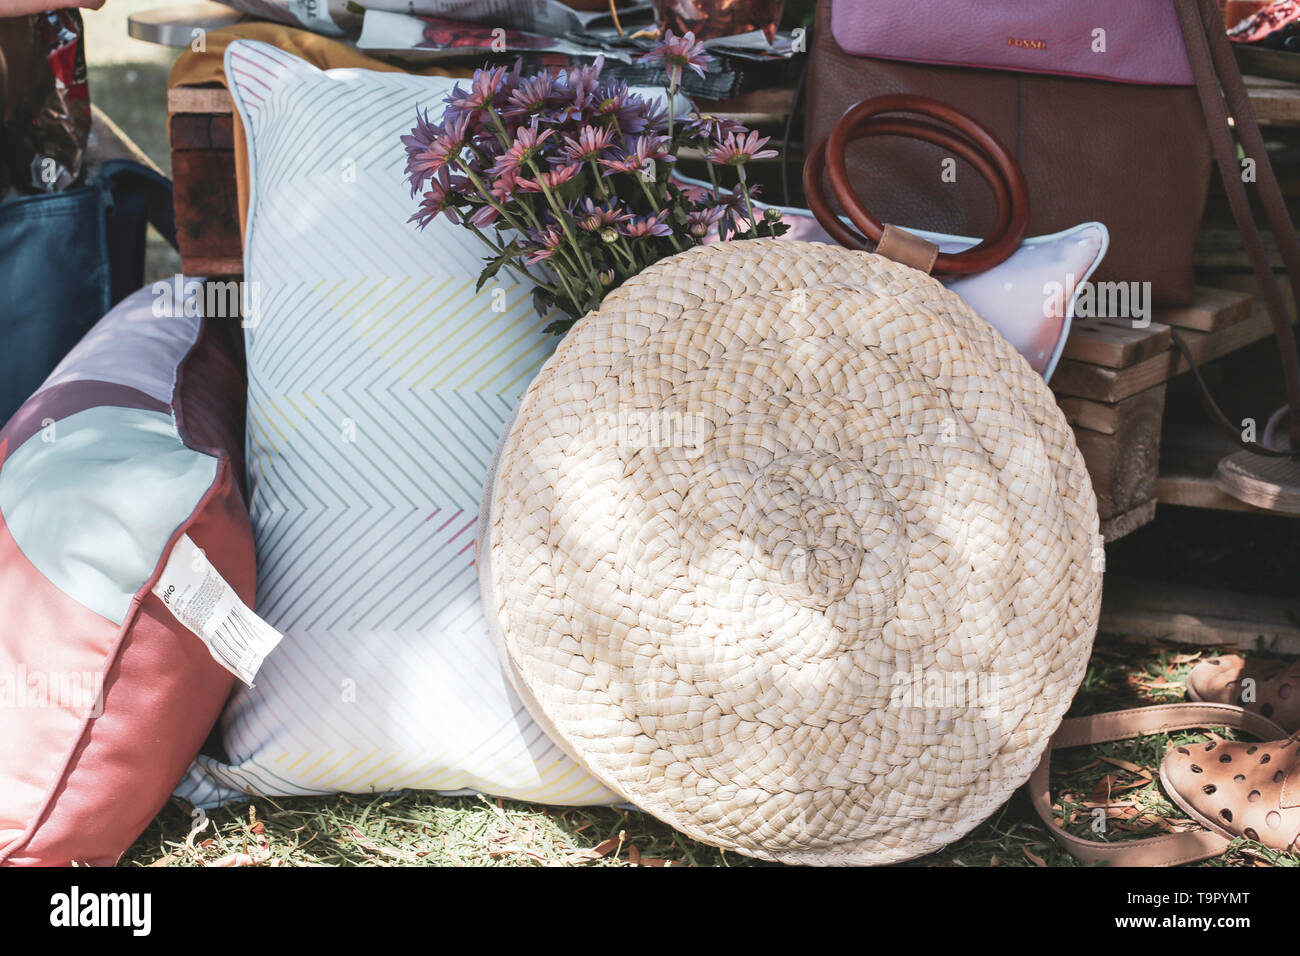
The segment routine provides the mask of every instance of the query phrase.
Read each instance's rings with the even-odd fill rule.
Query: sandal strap
[[[1118,843],[1104,843],[1075,836],[1064,829],[1053,817],[1050,787],[1050,766],[1052,751],[1133,738],[1148,734],[1207,727],[1226,727],[1242,730],[1262,740],[1286,739],[1288,733],[1273,721],[1235,705],[1204,703],[1182,703],[1137,708],[1063,720],[1040,763],[1031,776],[1028,784],[1033,807],[1056,840],[1082,861],[1121,866],[1171,866],[1215,857],[1224,852],[1232,841],[1208,830],[1201,829]]]

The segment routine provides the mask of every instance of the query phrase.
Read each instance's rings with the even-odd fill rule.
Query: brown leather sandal
[[[1259,658],[1249,658],[1238,655],[1227,655],[1199,662],[1186,677],[1187,697],[1193,701],[1234,704],[1273,720],[1288,732],[1300,731],[1300,663]],[[1247,680],[1253,681],[1253,700],[1242,700]]]
[[[1268,719],[1233,705],[1206,703],[1156,705],[1063,720],[1028,784],[1031,803],[1052,836],[1081,861],[1121,866],[1171,866],[1207,859],[1223,853],[1238,834],[1228,828],[1234,825],[1251,829],[1267,846],[1289,846],[1300,827],[1300,796],[1299,745],[1284,739],[1286,732]],[[1280,741],[1272,744],[1219,743],[1208,752],[1203,744],[1171,749],[1162,763],[1161,776],[1167,792],[1181,808],[1206,827],[1152,837],[1112,842],[1090,839],[1070,833],[1054,817],[1050,787],[1050,761],[1056,750],[1179,730],[1231,726],[1261,739]],[[1214,790],[1205,794],[1209,770],[1215,771]],[[1219,795],[1233,803],[1201,803]],[[1225,780],[1219,780],[1220,768],[1232,767]],[[1225,809],[1232,818],[1220,816]],[[1272,779],[1281,770],[1281,780]],[[1230,760],[1218,762],[1226,754]]]
[[[1300,838],[1300,745],[1292,738],[1260,744],[1224,741],[1172,747],[1160,765],[1160,777],[1166,793],[1189,817],[1225,838],[1243,837],[1276,850],[1291,850]]]

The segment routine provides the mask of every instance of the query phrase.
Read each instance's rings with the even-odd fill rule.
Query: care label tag
[[[265,658],[283,637],[245,605],[188,535],[182,535],[173,549],[161,575],[152,590],[171,611],[178,621],[202,640],[215,660],[251,688],[254,676]]]

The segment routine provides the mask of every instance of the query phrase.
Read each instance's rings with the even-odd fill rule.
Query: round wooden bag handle
[[[930,98],[906,94],[892,94],[861,101],[837,121],[826,140],[816,145],[809,155],[804,172],[804,183],[808,204],[821,224],[838,242],[853,248],[864,248],[867,242],[879,242],[885,228],[863,205],[852,188],[844,159],[847,143],[864,137],[889,135],[914,137],[943,147],[970,163],[992,187],[997,206],[997,218],[992,235],[962,253],[939,253],[933,266],[936,272],[948,274],[971,274],[986,270],[1006,259],[1018,248],[1028,228],[1030,210],[1026,180],[1013,155],[986,128],[962,112]],[[865,237],[844,226],[827,201],[821,185],[823,167],[838,202]],[[892,113],[910,114],[924,119],[883,117]]]
[[[993,189],[999,215],[993,228],[995,235],[1005,229],[1010,222],[1012,209],[1010,189],[992,162],[961,137],[942,128],[919,120],[882,117],[876,117],[863,121],[858,128],[858,137],[895,135],[925,140],[956,154],[972,165]],[[870,239],[866,238],[842,221],[831,209],[822,188],[822,174],[825,167],[827,140],[821,140],[807,157],[805,169],[805,192],[809,205],[821,224],[834,239],[849,248],[865,249],[873,242],[878,242],[884,229],[877,223],[874,230],[868,225]]]

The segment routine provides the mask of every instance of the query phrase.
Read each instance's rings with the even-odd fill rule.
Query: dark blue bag
[[[152,169],[133,161],[116,159],[102,164],[86,185],[56,193],[27,196],[0,203],[0,369],[0,421],[7,421],[92,325],[118,301],[144,284],[145,229],[150,221],[174,247],[175,243],[170,181]]]

